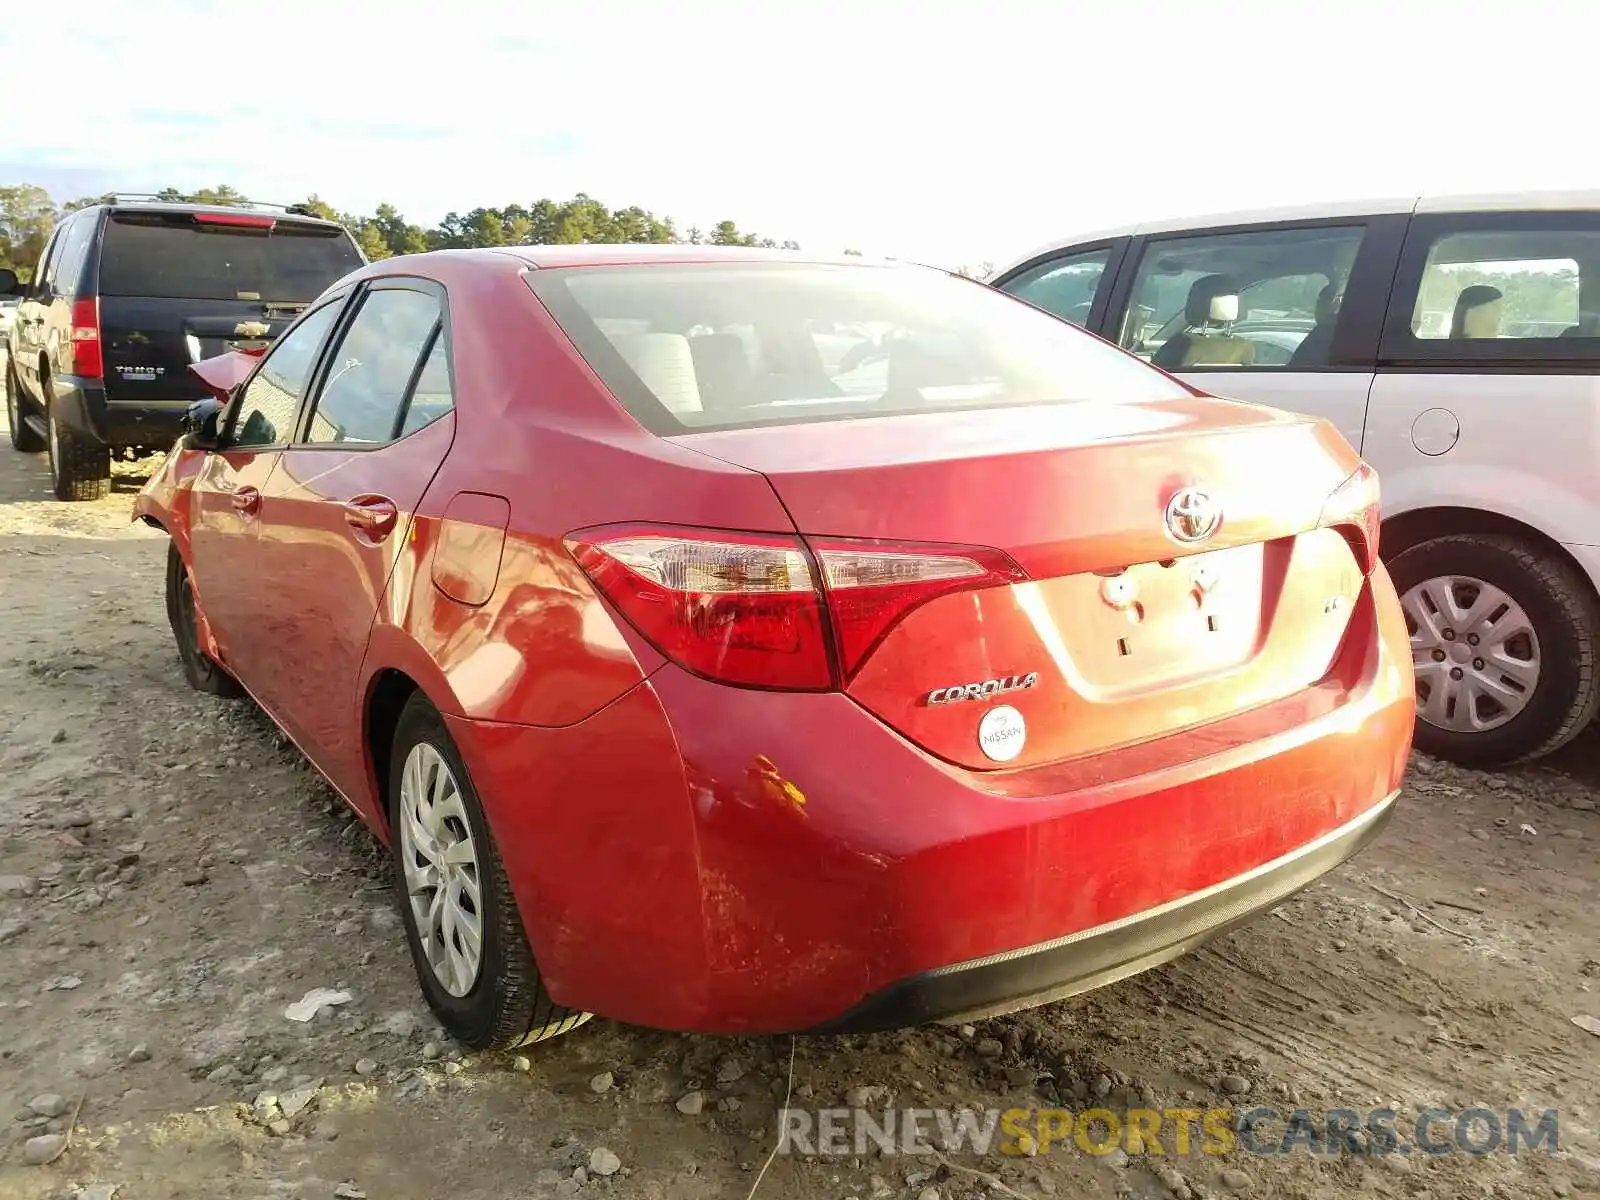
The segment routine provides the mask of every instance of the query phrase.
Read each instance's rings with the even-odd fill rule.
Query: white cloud
[[[53,14],[49,54],[20,39],[14,23],[0,37],[10,99],[0,159],[109,170],[145,185],[231,182],[255,194],[289,200],[314,190],[343,207],[366,209],[389,199],[414,219],[434,221],[447,210],[587,191],[613,204],[641,203],[686,225],[723,219],[826,250],[849,246],[951,262],[1005,257],[1047,237],[1148,216],[1347,196],[1584,185],[1587,165],[1579,132],[1590,107],[1586,58],[1600,19],[1563,0],[1526,0],[1492,25],[1453,0],[1356,0],[1328,7],[1268,0],[1151,0],[1130,6],[817,0],[803,6],[696,0],[667,7],[638,0],[552,8],[502,0],[393,1],[379,8],[288,0],[258,7],[158,0],[123,6],[95,0]]]

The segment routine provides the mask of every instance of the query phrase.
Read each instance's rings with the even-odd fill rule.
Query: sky
[[[232,184],[254,198],[289,203],[315,191],[341,211],[369,212],[384,200],[424,225],[455,211],[585,193],[616,207],[638,204],[686,228],[720,221],[826,253],[848,248],[953,266],[1007,261],[1046,241],[1146,219],[1338,199],[1599,186],[1588,141],[1600,9],[1570,0],[1486,4],[1478,0],[1141,0],[1120,4],[903,3],[597,0],[561,6],[506,0],[389,0],[382,6],[284,0],[254,6],[198,0],[80,1],[51,8],[44,47],[21,21],[0,22],[0,183],[40,183],[60,199],[103,191]]]

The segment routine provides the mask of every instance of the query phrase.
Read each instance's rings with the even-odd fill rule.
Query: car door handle
[[[398,520],[398,510],[394,502],[385,497],[376,495],[361,495],[346,501],[343,506],[345,522],[359,534],[373,541],[380,541],[392,532]]]
[[[259,510],[261,499],[260,491],[253,487],[242,487],[235,490],[231,496],[231,502],[234,509],[242,514],[253,515]]]

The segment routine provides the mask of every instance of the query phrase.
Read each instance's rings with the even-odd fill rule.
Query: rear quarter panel
[[[1453,374],[1385,372],[1374,385],[1363,455],[1380,474],[1384,519],[1423,509],[1454,506],[1511,517],[1570,547],[1600,547],[1600,377],[1592,375]]]

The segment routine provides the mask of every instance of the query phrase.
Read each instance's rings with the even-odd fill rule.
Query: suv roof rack
[[[207,203],[187,197],[174,198],[169,194],[121,192],[108,192],[97,198],[97,203],[112,204],[132,201],[194,205]],[[265,209],[279,210],[288,214],[322,219],[306,204],[301,203],[285,205],[267,202],[245,200],[240,202],[212,205],[220,208]]]

